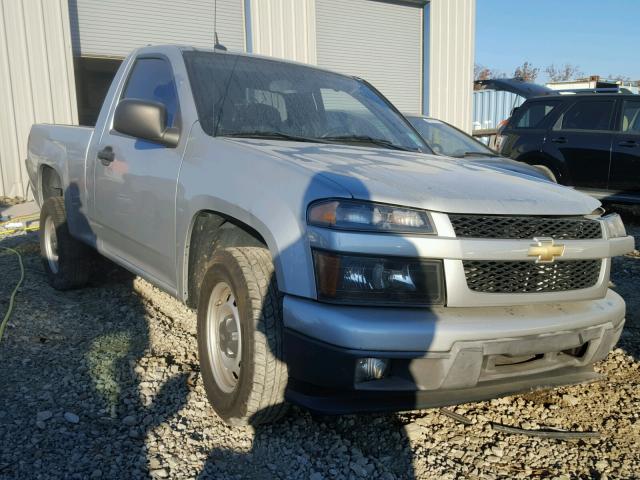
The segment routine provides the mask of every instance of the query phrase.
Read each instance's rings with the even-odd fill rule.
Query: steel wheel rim
[[[214,379],[218,387],[225,393],[230,393],[236,388],[240,375],[242,350],[240,318],[235,297],[229,285],[224,282],[219,282],[214,288],[210,297],[207,312],[207,346]]]
[[[50,269],[54,274],[58,273],[59,266],[58,247],[56,229],[52,217],[48,216],[45,222],[44,229],[44,237],[45,255]]]

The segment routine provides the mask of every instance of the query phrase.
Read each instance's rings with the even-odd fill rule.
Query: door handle
[[[618,143],[619,146],[624,147],[631,147],[631,148],[639,146],[638,145],[638,143],[636,141],[632,140],[628,140],[626,141],[622,141]]]
[[[565,137],[556,137],[551,139],[551,142],[558,143],[566,143],[567,141]]]
[[[111,146],[105,146],[102,150],[98,151],[97,156],[97,158],[101,160],[101,162],[104,166],[108,166],[109,165],[114,161],[115,157],[115,155]]]

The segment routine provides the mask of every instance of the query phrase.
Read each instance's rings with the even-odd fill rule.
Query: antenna
[[[224,45],[219,42],[219,39],[217,31],[217,0],[214,0],[214,50],[228,51],[227,50],[227,49]]]
[[[227,51],[227,49],[223,44],[219,43],[219,41],[217,32],[214,32],[215,42],[214,49],[223,51]]]

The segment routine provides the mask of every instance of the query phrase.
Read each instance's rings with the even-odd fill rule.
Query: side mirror
[[[166,110],[164,105],[158,102],[135,99],[121,99],[118,104],[115,111],[113,123],[113,128],[117,131],[124,134],[162,144],[168,147],[175,148],[178,144],[180,135],[177,128],[166,128]]]

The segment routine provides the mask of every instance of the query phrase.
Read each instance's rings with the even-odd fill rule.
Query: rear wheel
[[[51,197],[44,202],[40,215],[40,247],[44,270],[52,287],[59,290],[65,290],[83,287],[87,282],[90,274],[91,258],[91,249],[81,242],[72,237],[68,229],[63,197]]]
[[[282,317],[281,298],[276,285],[272,260],[268,250],[258,247],[225,248],[215,254],[201,284],[198,309],[198,343],[200,363],[204,387],[214,409],[222,419],[231,424],[256,424],[272,422],[280,418],[287,411],[284,395],[288,378],[286,365],[282,358]]]

